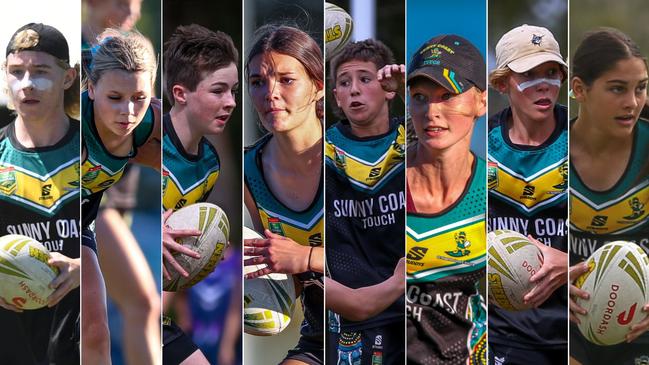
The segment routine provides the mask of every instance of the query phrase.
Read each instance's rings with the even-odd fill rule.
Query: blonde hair
[[[64,111],[69,117],[78,120],[80,117],[80,87],[81,83],[80,78],[80,65],[78,63],[71,67],[67,61],[55,57],[56,64],[64,71],[74,68],[76,72],[76,75],[71,86],[64,90]],[[29,50],[37,46],[40,40],[39,35],[37,32],[31,29],[26,29],[16,34],[13,40],[12,53],[19,52],[25,50]],[[11,110],[15,110],[12,100],[8,97],[7,108]],[[9,89],[5,88],[5,94],[9,95]],[[3,67],[6,71],[6,60]]]
[[[114,29],[106,29],[98,38],[99,44],[93,48],[92,55],[92,59],[86,79],[85,83],[89,82],[96,84],[101,78],[104,72],[112,70],[123,70],[129,72],[149,72],[151,76],[151,84],[153,85],[155,81],[157,68],[157,61],[156,54],[150,41],[138,32],[134,31],[129,32],[125,32]]]
[[[489,73],[489,77],[488,81],[490,86],[498,91],[498,85],[505,83],[507,78],[514,72],[507,65],[502,68],[496,69]],[[565,66],[559,64],[562,75],[562,83],[567,79],[567,70]]]

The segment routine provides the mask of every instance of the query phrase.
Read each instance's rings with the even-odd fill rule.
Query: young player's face
[[[301,63],[292,56],[271,52],[270,53],[257,55],[249,62],[249,92],[256,110],[264,128],[271,132],[287,132],[300,126],[306,121],[313,118],[317,118],[316,109],[316,103],[322,94],[322,90],[317,88]]]
[[[22,51],[9,54],[7,58],[6,73],[7,82],[10,96],[17,113],[25,120],[37,120],[51,114],[55,110],[63,110],[65,88],[69,86],[71,79],[57,63],[56,58],[44,52],[32,51]]]
[[[506,89],[509,96],[511,107],[517,111],[517,113],[527,120],[542,122],[553,118],[554,107],[558,97],[562,77],[561,66],[555,62],[546,62],[531,69],[523,73],[518,73],[512,72],[507,81]]]
[[[94,100],[94,118],[98,130],[120,137],[131,134],[144,117],[151,100],[152,90],[152,78],[150,72],[129,72],[122,70],[110,70],[103,73],[96,85],[90,84],[88,89],[89,97]]]
[[[342,109],[345,115],[350,122],[356,124],[366,126],[376,123],[388,123],[388,102],[394,95],[394,93],[388,93],[382,88],[380,83],[377,78],[377,66],[372,62],[355,60],[351,60],[340,65],[336,73],[336,83],[333,91],[337,105]]]
[[[474,87],[460,94],[451,93],[440,85],[425,78],[421,77],[414,80],[409,89],[410,100],[409,108],[414,128],[418,138],[418,142],[433,150],[446,150],[459,144],[465,145],[469,148],[473,128],[475,119],[485,113],[486,101],[485,92],[480,92]]]
[[[239,84],[237,67],[233,62],[231,64],[208,74],[200,81],[195,90],[186,92],[186,104],[187,116],[192,128],[202,132],[202,134],[217,134],[222,132],[233,111],[236,106],[235,94]]]
[[[592,121],[593,127],[614,136],[623,136],[631,133],[636,123],[647,98],[647,90],[648,76],[647,69],[643,60],[639,58],[631,58],[618,61],[612,68],[593,81],[593,83],[577,96],[582,108]]]
[[[104,28],[118,28],[127,31],[131,30],[135,26],[141,15],[141,6],[142,0],[93,0],[92,12],[103,20],[103,24]]]

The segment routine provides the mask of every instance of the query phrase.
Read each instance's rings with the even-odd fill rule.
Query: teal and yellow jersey
[[[0,129],[0,213],[0,235],[17,234],[28,236],[40,242],[51,252],[56,252],[71,258],[80,258],[80,215],[79,211],[80,197],[79,182],[80,160],[80,127],[78,121],[70,120],[67,133],[52,146],[29,148],[22,146],[16,137],[14,122]],[[26,361],[25,356],[37,358],[44,362],[73,364],[79,361],[78,323],[80,308],[80,289],[76,288],[65,295],[55,307],[27,311],[17,314],[0,308],[0,322],[13,324],[11,334],[2,337],[3,347],[8,350],[10,359],[11,353],[23,348],[31,348],[31,355],[21,354],[20,363]],[[2,363],[6,362],[7,351],[3,351]]]
[[[485,209],[486,193],[484,177],[485,173],[485,161],[476,156],[471,179],[460,199],[452,206],[440,214],[429,215],[416,213],[411,207],[408,208],[407,223],[407,282],[412,283],[433,282],[440,279],[478,270],[484,269],[486,260],[486,246]]]
[[[418,213],[409,194],[408,199],[407,228],[406,242],[407,280],[408,362],[423,364],[441,363],[456,364],[486,364],[486,317],[484,300],[478,290],[479,281],[485,278],[486,244],[485,215],[486,211],[485,161],[476,156],[472,168],[472,174],[460,198],[452,205],[442,212],[435,214]]]
[[[403,118],[394,118],[390,122],[388,131],[380,136],[358,137],[353,134],[349,122],[344,120],[328,128],[325,135],[326,215],[326,252],[328,273],[336,281],[350,288],[358,288],[378,284],[392,276],[399,259],[404,256],[405,206],[405,131]],[[355,331],[384,325],[397,321],[403,321],[404,301],[400,299],[378,315],[364,321],[347,321],[342,317],[339,326],[342,332]]]
[[[276,234],[290,238],[299,244],[307,246],[322,246],[324,229],[324,198],[321,180],[315,199],[309,207],[299,212],[290,209],[276,199],[266,183],[263,171],[262,156],[265,146],[272,137],[269,133],[253,145],[246,148],[244,155],[244,179],[246,186],[254,201],[264,229],[268,229]],[[301,295],[305,318],[301,330],[302,336],[311,338],[320,344],[323,340],[323,327],[324,303],[323,280],[321,274],[309,272],[296,275],[304,284],[304,289]]]
[[[220,162],[218,154],[213,145],[206,138],[201,139],[197,156],[186,152],[174,129],[170,115],[166,114],[163,119],[163,127],[164,131],[163,144],[163,204],[164,210],[171,209],[176,210],[195,203],[205,201],[212,189],[220,174]]]
[[[617,240],[624,240],[636,242],[649,254],[649,176],[640,176],[643,169],[648,162],[649,150],[649,122],[641,119],[637,122],[634,133],[631,157],[623,174],[615,185],[606,191],[595,191],[588,188],[581,179],[578,172],[571,165],[570,196],[570,227],[571,231],[570,246],[571,260],[573,264],[583,260],[590,256],[593,252],[607,242]]]
[[[56,145],[46,147],[30,148],[23,147],[16,139],[13,122],[0,131],[0,210],[5,213],[0,215],[0,235],[13,234],[21,234],[31,237],[40,242],[51,252],[58,252],[69,257],[79,257],[79,204],[80,200],[79,183],[79,121],[70,121],[69,131]]]
[[[94,102],[89,98],[86,91],[82,95],[82,144],[86,154],[86,158],[82,163],[81,171],[82,197],[82,206],[83,226],[87,227],[95,219],[102,192],[107,189],[119,180],[124,172],[124,168],[130,159],[136,156],[138,147],[142,146],[149,138],[153,130],[154,122],[153,106],[149,107],[143,119],[133,133],[133,148],[127,156],[116,156],[110,153],[102,143],[95,124],[93,106]]]
[[[553,109],[555,126],[550,136],[541,145],[533,146],[516,144],[509,138],[512,116],[512,108],[507,108],[489,117],[488,152],[488,191],[489,197],[487,230],[509,229],[533,237],[546,245],[567,253],[567,219],[568,157],[567,110],[565,106],[556,104]],[[561,286],[540,307],[528,310],[513,312],[489,305],[489,342],[509,346],[515,340],[521,348],[533,349],[540,348],[565,348],[567,344],[567,286]]]

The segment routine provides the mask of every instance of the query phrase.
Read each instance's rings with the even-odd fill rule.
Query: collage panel
[[[401,0],[383,1],[379,4],[367,2],[339,1],[325,3],[327,78],[327,111],[325,139],[326,279],[325,292],[327,313],[326,364],[403,364],[405,360],[405,268],[404,264],[405,202],[405,47],[405,2]]]
[[[126,1],[122,3],[86,0],[82,4],[82,86],[81,99],[82,149],[81,153],[82,237],[82,301],[81,340],[82,362],[90,364],[160,363],[160,264],[161,260],[160,169],[161,158],[160,149],[161,130],[159,57],[161,50],[160,33],[161,11],[159,2]]]
[[[649,199],[649,159],[647,139],[649,134],[647,99],[647,45],[649,41],[649,31],[635,20],[649,15],[649,6],[643,2],[630,0],[613,5],[603,1],[579,0],[570,4],[570,220],[570,321],[570,364],[649,364],[649,264],[648,214],[645,208]]]
[[[409,126],[407,158],[407,257],[407,358],[409,364],[486,364],[486,327],[485,278],[486,246],[485,213],[486,207],[485,116],[487,104],[486,56],[486,5],[468,1],[432,4],[424,1],[408,1],[407,51],[409,60],[407,77]],[[462,14],[461,24],[453,17],[436,17],[432,26],[429,15],[434,13],[445,14]]]
[[[323,237],[324,232],[323,143],[323,118],[324,114],[323,1],[296,1],[279,3],[256,0],[245,0],[244,5],[244,119],[246,124],[244,130],[244,202],[246,210],[244,225],[244,294],[243,302],[244,332],[244,364],[304,363],[321,365],[324,360],[324,290],[323,286],[324,260]]]
[[[79,123],[79,78],[80,44],[78,36],[80,24],[80,6],[73,4],[66,14],[56,12],[56,5],[46,1],[31,0],[18,3],[5,4],[0,15],[0,42],[6,51],[2,58],[0,112],[0,322],[4,330],[0,336],[0,356],[2,363],[31,365],[47,363],[79,364],[80,262]]]
[[[489,5],[489,87],[488,154],[488,217],[487,224],[489,249],[488,281],[489,289],[489,356],[491,364],[525,363],[546,364],[567,364],[567,187],[568,183],[567,88],[567,2],[521,2],[490,0]]]
[[[216,2],[188,1],[183,2],[165,1],[163,5],[163,74],[164,86],[162,204],[166,219],[163,230],[164,250],[174,255],[163,257],[164,270],[170,275],[163,278],[163,364],[241,364],[241,216],[241,170],[241,101],[239,92],[241,80],[241,2],[220,4]],[[179,249],[174,240],[189,248],[189,252]],[[198,238],[186,230],[198,230]],[[217,11],[225,16],[213,17]]]

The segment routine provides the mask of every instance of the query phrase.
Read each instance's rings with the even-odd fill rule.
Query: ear
[[[587,86],[586,85],[579,77],[573,77],[570,81],[570,87],[572,91],[572,94],[577,101],[581,103],[585,101],[586,97]]]
[[[396,94],[396,92],[392,91],[391,92],[387,92],[385,93],[386,95],[386,100],[389,101],[390,101],[395,98]]]
[[[317,101],[323,98],[324,96],[324,88],[320,88],[316,90],[315,100]]]
[[[188,91],[185,87],[177,84],[174,84],[172,88],[172,94],[175,101],[175,103],[177,103],[181,105],[185,105],[187,102],[187,95],[186,95]]]
[[[477,117],[480,117],[486,114],[487,106],[487,91],[480,91],[476,88],[476,101],[478,108],[476,113]]]
[[[77,77],[77,70],[74,68],[70,68],[65,71],[64,78],[64,89],[66,90],[70,88],[74,83]]]
[[[88,82],[87,86],[88,96],[90,100],[94,100],[95,98],[94,84],[92,82]]]
[[[337,94],[337,90],[335,87],[332,91],[336,102],[337,107],[339,108],[341,107],[340,104]]]
[[[494,83],[494,87],[499,93],[504,94],[508,93],[509,91],[509,87],[508,83],[509,79],[509,76],[505,77],[507,78],[501,79],[499,80]]]

